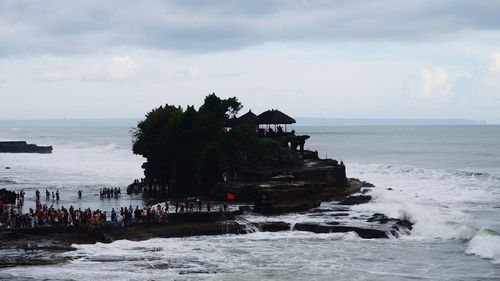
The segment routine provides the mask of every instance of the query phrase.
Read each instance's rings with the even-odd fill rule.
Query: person
[[[211,211],[212,203],[211,199],[208,199],[207,204],[207,211],[210,212]]]
[[[114,222],[116,221],[116,215],[117,215],[115,210],[116,209],[112,208],[111,215],[111,221]]]
[[[82,197],[82,190],[78,190],[78,198],[81,199]]]
[[[55,199],[55,194],[53,190],[52,195],[52,201],[56,200]]]
[[[57,188],[56,193],[56,201],[59,201],[60,199],[59,191]]]
[[[223,206],[223,210],[224,212],[228,212],[228,206],[227,201],[224,201]]]
[[[118,214],[117,217],[117,221],[116,221],[118,225],[118,226],[123,227],[124,227],[124,219],[122,215],[120,214]]]
[[[50,199],[50,191],[49,193],[48,189],[46,189],[46,198],[47,200]]]
[[[197,201],[198,205],[198,211],[201,212],[202,208],[202,202],[198,197]]]

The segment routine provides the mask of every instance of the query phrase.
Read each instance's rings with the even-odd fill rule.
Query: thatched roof
[[[264,112],[258,116],[258,124],[291,124],[296,123],[295,119],[289,116],[278,110],[269,110]]]
[[[239,123],[253,123],[257,124],[258,120],[257,114],[256,116],[250,109],[249,111],[241,116],[237,119]]]
[[[248,112],[244,114],[237,118],[236,117],[228,119],[226,122],[225,126],[228,127],[234,127],[238,125],[239,124],[245,124],[249,123],[258,124],[258,118],[250,109]]]

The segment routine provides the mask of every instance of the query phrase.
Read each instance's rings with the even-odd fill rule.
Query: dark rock
[[[277,222],[267,222],[259,223],[258,226],[260,231],[267,232],[271,232],[286,231],[290,230],[292,224],[280,221],[275,221]]]
[[[328,225],[324,225],[313,223],[296,223],[293,230],[300,231],[305,231],[317,233],[330,233],[332,228],[332,226]]]
[[[410,222],[406,220],[402,220],[398,219],[396,223],[397,225],[407,228],[407,229],[412,230],[413,226],[414,225]]]
[[[296,181],[292,182],[268,182],[259,186],[260,199],[255,201],[254,211],[259,213],[270,214],[275,214],[293,212],[302,212],[319,206],[321,202],[320,194],[322,189],[322,185],[317,185],[313,183],[308,183],[301,181]]]
[[[242,234],[247,232],[244,226],[232,220],[227,221],[202,222],[190,223],[138,223],[122,228],[109,224],[92,230],[85,227],[77,227],[55,226],[30,229],[19,229],[3,230],[0,234],[0,249],[6,247],[14,247],[17,245],[33,244],[38,245],[39,243],[59,245],[68,247],[73,244],[90,244],[98,242],[109,243],[118,240],[125,239],[135,241],[145,240],[157,237],[163,238],[176,237],[184,237],[206,235],[237,234]]]
[[[376,186],[368,182],[364,181],[362,181],[362,187],[374,187]]]
[[[322,213],[334,211],[331,209],[327,209],[317,208],[312,210],[311,209],[310,213]]]
[[[388,217],[383,214],[379,213],[375,213],[373,216],[367,219],[367,222],[378,222],[382,224],[385,224],[389,222],[391,220]]]
[[[351,214],[347,213],[335,213],[333,216],[337,217],[338,215],[338,217],[343,216],[348,216]]]
[[[338,204],[345,205],[352,205],[363,204],[369,202],[372,198],[372,196],[368,195],[354,195],[348,197]]]
[[[253,210],[254,209],[250,206],[244,205],[246,206],[239,206],[239,211],[244,212],[252,212]]]
[[[196,212],[188,213],[190,212],[182,213],[170,213],[168,216],[168,223],[187,223],[210,222],[230,220],[235,219],[235,215],[239,215],[241,213],[233,211],[234,212]]]
[[[324,225],[308,223],[297,223],[294,228],[295,230],[302,231],[307,231],[317,233],[339,233],[354,232],[362,238],[367,239],[384,238],[388,238],[387,233],[384,231],[376,229],[372,229],[357,227],[350,226],[332,225],[334,226],[328,225]]]
[[[335,208],[331,211],[336,212],[347,212],[351,210],[348,208],[342,208],[336,207],[338,208]]]
[[[390,188],[386,188],[386,190],[392,191],[394,189]]]
[[[0,143],[0,153],[52,153],[53,148],[51,147],[53,146],[38,146],[34,144],[29,144],[25,141],[3,141],[1,142]]]
[[[7,167],[4,168],[6,169],[11,169],[11,168],[7,166]]]
[[[227,213],[219,212],[205,213],[193,213],[169,214],[167,223],[153,222],[137,222],[125,227],[118,227],[111,223],[107,223],[94,229],[90,229],[86,227],[46,226],[30,229],[5,229],[0,232],[0,249],[7,247],[24,247],[24,245],[30,245],[35,248],[46,247],[42,245],[57,245],[57,247],[68,247],[73,244],[86,244],[100,242],[108,243],[117,240],[124,239],[136,241],[149,239],[157,237],[163,238],[176,237],[184,237],[204,235],[237,234],[249,233],[244,225],[237,223],[234,219],[235,212]]]

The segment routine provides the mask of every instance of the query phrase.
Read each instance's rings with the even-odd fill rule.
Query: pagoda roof
[[[278,110],[269,110],[262,113],[258,116],[258,124],[291,124],[296,123],[295,119]]]

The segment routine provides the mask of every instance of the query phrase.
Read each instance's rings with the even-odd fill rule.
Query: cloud
[[[83,75],[83,80],[102,82],[120,81],[129,80],[135,78],[141,68],[139,64],[134,60],[128,56],[116,56],[111,59],[111,62],[104,64],[99,64],[93,65],[89,71]]]
[[[439,68],[425,68],[420,71],[420,88],[417,93],[419,98],[432,98],[438,96],[448,96],[452,95],[452,86],[448,72],[445,69],[437,67]]]
[[[0,55],[44,53],[67,54],[93,52],[109,48],[125,46],[170,50],[178,52],[205,52],[226,50],[272,42],[301,41],[327,41],[331,42],[348,40],[375,41],[421,42],[436,40],[447,40],[476,32],[493,33],[492,37],[498,36],[500,28],[500,1],[488,1],[444,0],[439,2],[418,0],[396,1],[368,0],[364,1],[281,1],[277,0],[231,1],[125,1],[121,0],[69,2],[60,0],[28,1],[7,0],[0,3]]]
[[[66,80],[70,78],[69,74],[65,72],[57,70],[53,70],[51,71],[44,71],[38,74],[37,80],[43,82],[57,82]]]
[[[201,69],[197,66],[190,66],[186,68],[179,71],[177,79],[197,79],[201,78],[203,74]]]

